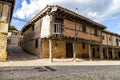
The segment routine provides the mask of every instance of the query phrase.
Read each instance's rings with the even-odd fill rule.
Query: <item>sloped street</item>
[[[8,61],[19,61],[32,60],[38,59],[39,58],[29,53],[27,53],[21,49],[22,48],[16,45],[8,45]]]

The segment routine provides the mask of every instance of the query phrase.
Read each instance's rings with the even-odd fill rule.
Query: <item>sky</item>
[[[13,15],[12,22],[11,20],[11,25],[13,25],[19,30],[23,29],[22,28],[26,23],[27,22],[39,12],[47,5],[58,5],[66,8],[71,10],[75,12],[77,7],[78,9],[77,13],[88,18],[97,22],[106,26],[107,26],[107,30],[112,32],[120,34],[120,7],[119,3],[120,5],[120,0],[16,0],[16,2]],[[21,21],[16,19],[14,18],[16,18],[26,21],[26,22]]]

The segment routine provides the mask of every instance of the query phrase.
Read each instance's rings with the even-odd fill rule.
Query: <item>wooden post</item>
[[[75,63],[76,59],[76,51],[75,46],[75,42],[73,42],[73,60]]]
[[[109,57],[108,46],[107,47],[106,51],[107,49],[107,59],[109,59]]]
[[[91,62],[92,60],[91,49],[91,44],[88,44],[88,47],[89,51],[88,49],[89,53],[89,58]]]
[[[52,39],[49,39],[49,62],[53,62],[52,55],[53,51],[52,48]]]
[[[114,48],[112,48],[112,58],[115,59]]]
[[[103,50],[102,43],[100,43],[100,59],[101,59],[105,58],[103,56]]]

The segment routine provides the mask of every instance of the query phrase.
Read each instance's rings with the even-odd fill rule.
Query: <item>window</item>
[[[94,35],[98,35],[97,30],[96,28],[94,31]]]
[[[38,48],[38,39],[36,39],[35,42],[35,48]]]
[[[61,32],[62,34],[62,25],[59,23],[55,23],[54,26],[54,33],[60,34]]]
[[[85,44],[83,42],[82,47],[84,50],[85,48]]]
[[[119,42],[117,38],[116,41],[116,45],[119,46]]]
[[[84,25],[82,25],[82,31],[85,32],[86,32],[86,26]]]

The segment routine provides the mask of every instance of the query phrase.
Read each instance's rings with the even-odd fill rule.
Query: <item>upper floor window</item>
[[[85,32],[86,32],[86,26],[84,25],[82,25],[82,31]]]
[[[98,35],[98,32],[96,28],[94,31],[95,36],[96,35]]]
[[[54,33],[61,34],[63,31],[62,27],[63,23],[63,19],[57,18],[55,18],[54,25],[53,29]]]
[[[62,33],[62,25],[59,23],[55,23],[54,26],[54,33],[59,33],[57,34]]]
[[[119,46],[119,42],[117,38],[116,41],[116,45]]]

